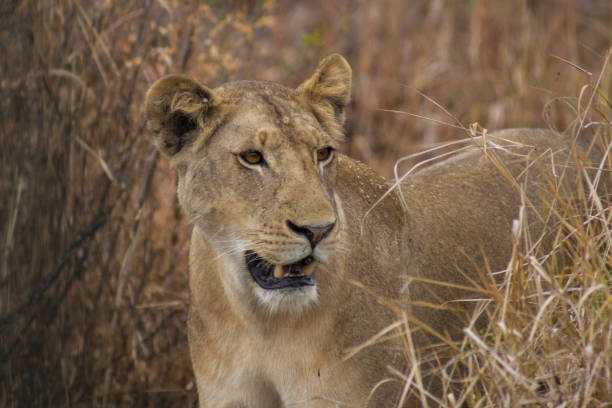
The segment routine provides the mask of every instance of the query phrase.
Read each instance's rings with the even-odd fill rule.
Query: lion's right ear
[[[329,131],[331,136],[341,140],[343,134],[342,129],[345,119],[345,107],[349,103],[350,97],[351,82],[352,74],[350,66],[346,60],[340,54],[333,54],[320,61],[319,65],[315,73],[307,80],[298,87],[296,91],[301,97],[311,108],[314,114],[324,127]]]
[[[147,92],[145,104],[146,127],[154,134],[156,144],[160,151],[169,156],[176,154],[186,145],[192,141],[203,127],[209,111],[214,105],[215,99],[212,91],[195,80],[189,77],[181,75],[168,75],[155,82]]]

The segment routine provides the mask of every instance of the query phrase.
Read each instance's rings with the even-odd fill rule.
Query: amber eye
[[[331,157],[333,150],[334,149],[330,147],[326,147],[324,148],[318,149],[316,153],[317,159],[318,162],[322,162],[326,161]]]
[[[241,153],[240,156],[247,164],[256,165],[262,164],[264,162],[263,157],[261,153],[257,151],[248,151]]]

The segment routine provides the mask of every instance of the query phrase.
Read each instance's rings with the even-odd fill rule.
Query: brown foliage
[[[428,95],[464,124],[477,121],[491,129],[516,126],[553,127],[562,130],[573,123],[577,114],[561,96],[578,94],[582,85],[598,79],[604,54],[612,41],[612,6],[608,0],[559,1],[447,2],[441,0],[327,1],[150,1],[6,0],[0,7],[0,193],[0,246],[0,405],[9,407],[38,406],[192,406],[196,400],[186,341],[187,276],[186,271],[188,228],[175,200],[173,173],[156,152],[149,135],[143,132],[142,103],[146,89],[157,78],[172,71],[192,74],[211,87],[231,79],[250,78],[274,80],[296,87],[314,68],[319,58],[332,52],[344,53],[354,69],[353,101],[347,113],[347,152],[364,160],[388,177],[396,159],[432,143],[456,138],[461,133],[450,126],[381,110],[397,110],[457,124],[418,92]],[[599,87],[610,96],[609,75]]]

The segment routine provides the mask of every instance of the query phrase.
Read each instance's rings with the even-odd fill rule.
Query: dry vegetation
[[[506,268],[498,271],[480,270],[481,280],[472,282],[480,295],[471,321],[464,330],[465,338],[460,343],[443,340],[425,352],[413,349],[410,333],[419,327],[399,310],[395,334],[404,340],[406,356],[414,364],[408,373],[395,372],[394,376],[404,382],[406,395],[414,394],[424,406],[469,407],[612,407],[612,209],[610,205],[612,188],[612,128],[610,120],[612,106],[604,100],[606,113],[594,106],[592,93],[575,102],[584,109],[578,115],[575,134],[581,133],[590,108],[596,110],[606,122],[588,122],[599,129],[589,133],[589,139],[605,154],[599,163],[592,163],[576,152],[574,156],[575,164],[559,167],[554,178],[545,182],[551,198],[538,203],[528,202],[523,185],[517,184],[524,201],[512,229],[515,244],[512,256]],[[496,159],[495,150],[512,149],[487,140],[487,131],[472,125],[461,149],[484,148],[487,155],[510,180],[516,181]],[[444,396],[439,400],[429,394],[420,383],[422,377],[433,370],[425,365],[426,360],[440,361],[434,374],[443,373]],[[531,235],[527,219],[534,220],[536,216],[546,220],[547,228],[538,236]],[[545,153],[530,159],[547,161],[552,157]],[[572,192],[564,188],[566,181],[577,186]],[[450,351],[455,356],[449,360],[439,359]],[[483,328],[481,316],[487,323]]]
[[[295,86],[309,74],[320,57],[335,51],[345,55],[354,69],[353,101],[348,112],[346,151],[390,177],[395,160],[431,144],[467,136],[456,124],[478,122],[490,130],[505,127],[548,127],[586,133],[606,149],[612,141],[611,68],[608,51],[612,43],[612,4],[609,0],[507,1],[386,0],[382,1],[153,1],[5,0],[0,7],[0,195],[0,406],[193,406],[196,399],[186,344],[187,279],[186,265],[189,230],[174,198],[174,177],[144,132],[141,106],[146,89],[156,79],[169,72],[189,72],[211,86],[237,78],[269,79]],[[463,400],[472,406],[611,406],[612,396],[612,213],[604,198],[592,193],[593,170],[585,176],[576,201],[559,196],[550,211],[560,224],[554,252],[546,252],[516,224],[516,250],[501,288],[489,288],[482,310],[493,321],[484,332],[469,330],[456,364],[449,363],[445,371],[462,370],[467,378],[442,404],[457,407]],[[418,375],[406,372],[407,392],[419,392]],[[600,183],[610,179],[610,156],[599,168]]]

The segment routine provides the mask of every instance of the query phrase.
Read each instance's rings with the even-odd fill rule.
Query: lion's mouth
[[[295,263],[287,265],[275,265],[266,261],[253,251],[246,251],[245,256],[247,268],[255,281],[262,288],[267,290],[289,288],[297,288],[305,286],[314,286],[315,284],[313,273],[314,267],[314,260],[311,255]]]

